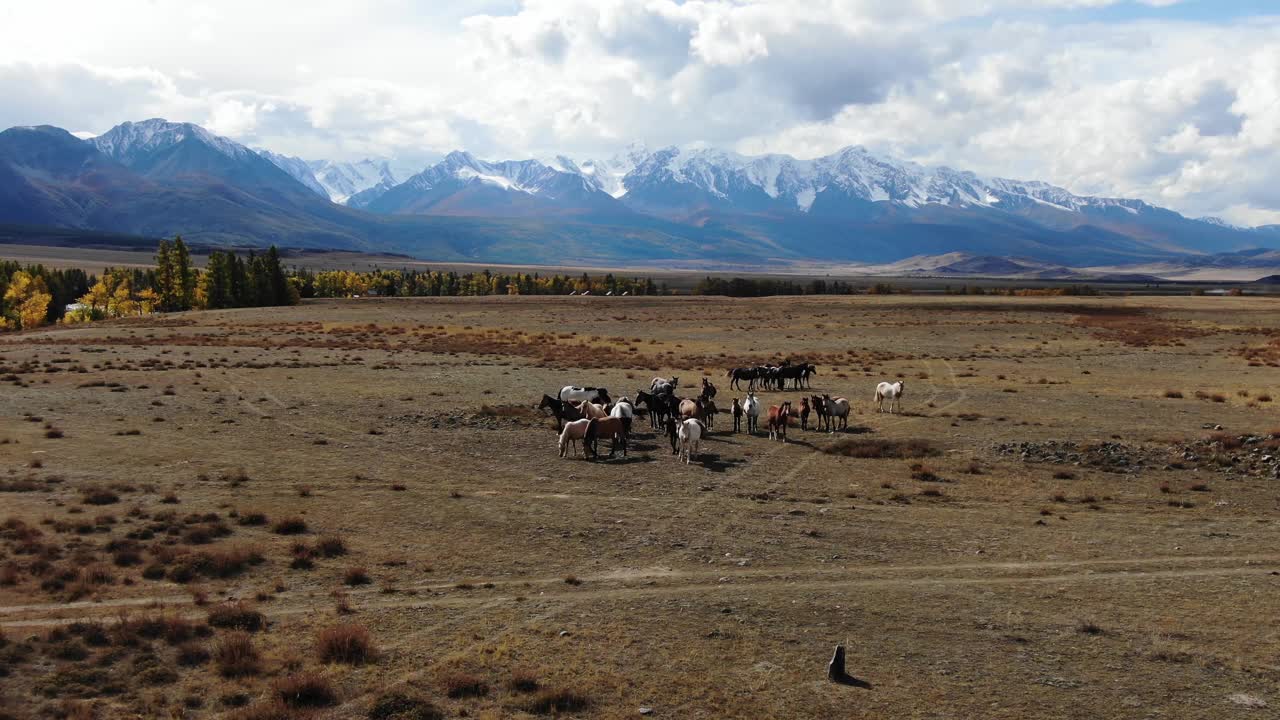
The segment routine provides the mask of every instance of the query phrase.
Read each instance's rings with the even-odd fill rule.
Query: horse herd
[[[538,409],[550,410],[557,421],[559,455],[566,458],[571,448],[575,458],[581,441],[584,457],[599,459],[598,443],[602,437],[610,440],[609,458],[619,450],[626,456],[634,418],[643,408],[652,429],[666,432],[674,456],[688,464],[699,453],[701,440],[708,435],[720,411],[714,401],[718,389],[704,377],[698,396],[691,398],[678,397],[679,377],[661,378],[654,377],[648,390],[638,390],[635,402],[624,396],[614,401],[605,388],[566,386],[554,397],[544,394]],[[815,430],[831,432],[847,429],[851,405],[848,399],[825,394],[802,397],[798,408],[789,399],[764,410],[754,391],[758,381],[764,387],[779,387],[788,380],[807,386],[808,378],[817,373],[813,364],[782,365],[730,370],[729,375],[735,381],[742,379],[749,380],[749,388],[744,399],[734,398],[728,411],[733,417],[733,433],[742,432],[744,419],[747,433],[753,435],[759,431],[759,418],[764,415],[770,440],[786,442],[788,425],[792,419],[798,419],[802,429],[809,430],[811,417]],[[875,396],[878,412],[900,412],[906,381],[878,383]],[[770,369],[763,375],[754,371]]]

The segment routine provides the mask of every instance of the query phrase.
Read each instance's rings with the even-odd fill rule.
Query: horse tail
[[[584,437],[584,443],[589,443],[593,441],[598,434],[597,419],[593,418],[588,421],[588,423]]]

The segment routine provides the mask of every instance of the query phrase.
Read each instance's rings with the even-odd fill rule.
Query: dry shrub
[[[307,524],[302,518],[296,517],[290,517],[279,520],[273,525],[272,529],[274,533],[284,535],[301,534],[307,532]]]
[[[276,680],[272,685],[273,694],[286,705],[293,708],[316,708],[332,706],[338,703],[337,693],[328,679],[316,672],[302,672]]]
[[[267,524],[267,517],[264,513],[258,512],[249,512],[240,515],[238,519],[238,524],[242,526],[263,526]]]
[[[515,692],[519,692],[526,693],[535,691],[539,689],[540,685],[536,674],[529,670],[518,669],[513,671],[508,684],[511,689]]]
[[[926,439],[904,439],[900,440],[863,438],[844,438],[822,449],[828,454],[867,459],[912,459],[939,455],[939,451],[931,441]]]
[[[443,720],[444,714],[430,702],[422,697],[401,692],[392,692],[379,697],[370,710],[367,716],[370,720]]]
[[[114,492],[107,488],[87,488],[83,491],[82,504],[97,505],[99,506],[117,503],[120,497]]]
[[[184,643],[178,646],[176,655],[176,659],[179,665],[190,667],[201,665],[209,661],[211,656],[209,651],[203,643],[193,641]]]
[[[320,660],[327,663],[334,662],[357,665],[372,662],[376,654],[369,631],[363,624],[351,623],[326,628],[319,633],[317,639],[317,652]]]
[[[446,694],[449,698],[454,699],[473,697],[483,697],[489,693],[489,686],[480,678],[467,673],[453,673],[445,677],[442,682]]]
[[[1169,346],[1189,339],[1206,336],[1210,332],[1187,326],[1179,326],[1152,318],[1146,312],[1120,308],[1103,309],[1097,308],[1088,313],[1077,316],[1072,323],[1077,326],[1093,329],[1098,337],[1136,347]]]
[[[229,678],[250,676],[258,674],[261,670],[259,653],[253,644],[252,637],[248,633],[236,631],[222,637],[215,646],[213,656],[221,675]]]
[[[262,628],[266,621],[262,614],[241,601],[241,602],[221,604],[211,609],[208,614],[208,624],[213,627],[246,631],[256,631]]]
[[[316,553],[325,557],[336,557],[346,554],[347,550],[344,542],[341,537],[334,535],[322,536],[316,543],[315,548]]]
[[[1076,479],[1076,475],[1074,472],[1065,470],[1058,470],[1053,473],[1053,478],[1060,480],[1072,480]]]
[[[1181,391],[1171,390],[1167,390],[1163,393],[1165,398],[1174,399],[1182,399],[1184,396]]]
[[[1209,439],[1213,442],[1220,444],[1223,449],[1230,450],[1240,449],[1244,443],[1239,437],[1226,433],[1218,432],[1210,435]]]
[[[297,720],[298,715],[290,708],[277,698],[259,703],[239,711],[230,716],[233,720]]]
[[[564,689],[557,690],[546,690],[540,693],[525,706],[526,711],[534,714],[545,715],[583,711],[591,705],[588,697],[575,691]]]
[[[365,567],[351,567],[346,571],[343,581],[345,585],[352,586],[370,584],[372,581]]]

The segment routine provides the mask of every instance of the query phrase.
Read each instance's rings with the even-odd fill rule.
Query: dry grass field
[[[864,296],[755,299],[667,298],[370,299],[305,303],[302,307],[192,313],[0,336],[0,717],[477,718],[537,717],[782,718],[1263,718],[1280,714],[1280,404],[1280,312],[1275,300],[1243,298],[999,298]],[[722,414],[700,457],[686,467],[639,418],[630,454],[597,462],[557,457],[554,422],[533,409],[542,393],[582,383],[633,396],[656,375],[677,376],[686,390],[709,376],[728,407],[726,368],[791,356],[818,365],[812,392],[849,397],[854,408],[846,434],[791,429],[787,444],[734,433]],[[904,414],[876,414],[871,397],[879,380],[905,378]],[[827,683],[825,665],[836,643],[845,643],[854,684]],[[801,392],[762,392],[766,406]]]

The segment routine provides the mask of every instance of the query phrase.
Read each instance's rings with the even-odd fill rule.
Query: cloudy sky
[[[302,4],[269,0],[122,0],[6,2],[0,8],[0,127],[45,123],[95,135],[124,120],[156,117],[195,122],[248,144],[313,159],[387,155],[414,164],[459,147],[493,159],[564,154],[581,158],[608,155],[634,140],[651,145],[705,143],[750,154],[776,151],[810,158],[853,144],[928,164],[944,164],[994,175],[1054,182],[1079,193],[1137,197],[1193,215],[1215,214],[1241,224],[1280,223],[1280,2],[1261,0],[465,0],[450,2],[315,0]]]

